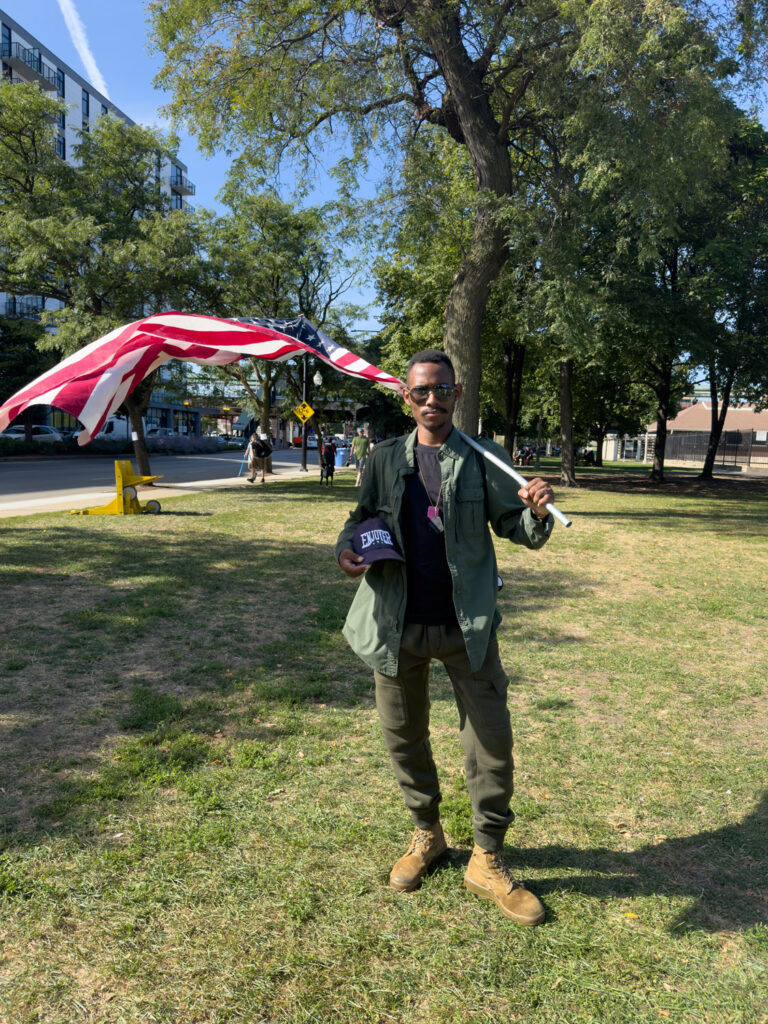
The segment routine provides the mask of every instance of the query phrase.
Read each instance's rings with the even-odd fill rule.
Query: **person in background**
[[[253,483],[260,469],[261,472],[261,483],[265,484],[265,475],[267,460],[271,453],[271,449],[265,437],[260,437],[257,433],[253,433],[251,437],[245,453],[249,468],[249,482]]]
[[[352,442],[352,453],[357,473],[355,486],[360,486],[362,475],[367,459],[368,452],[370,445],[369,439],[364,433],[362,429],[358,429],[357,433]]]

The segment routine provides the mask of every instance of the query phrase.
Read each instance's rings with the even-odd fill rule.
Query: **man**
[[[469,447],[453,428],[453,413],[463,390],[445,353],[430,349],[416,354],[409,362],[404,396],[417,425],[409,436],[378,443],[370,455],[358,502],[337,541],[336,554],[341,569],[351,578],[362,577],[343,631],[355,652],[374,670],[377,708],[397,780],[415,824],[411,845],[391,870],[390,885],[398,891],[413,891],[448,850],[439,819],[440,789],[429,743],[428,667],[433,657],[443,662],[451,679],[458,708],[468,790],[472,805],[475,845],[463,882],[472,892],[493,900],[509,919],[532,926],[544,919],[544,909],[538,899],[512,878],[502,859],[504,835],[513,818],[509,805],[513,787],[512,735],[506,703],[507,679],[499,660],[496,630],[501,618],[496,610],[497,572],[488,520],[498,535],[535,550],[549,538],[554,521],[544,506],[555,498],[549,485],[537,477],[519,492],[508,476]],[[384,523],[405,560],[379,558],[371,563],[354,548],[355,531],[371,516]],[[508,460],[501,447],[486,442],[498,456]]]
[[[358,429],[357,433],[352,442],[352,453],[357,473],[355,486],[360,486],[363,471],[365,467],[368,452],[370,444],[369,438],[365,435],[362,429]]]

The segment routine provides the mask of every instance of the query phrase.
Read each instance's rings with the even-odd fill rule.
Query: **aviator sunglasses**
[[[455,385],[443,384],[438,384],[433,386],[417,385],[408,389],[409,396],[418,405],[425,404],[431,391],[437,401],[447,401],[455,394]]]

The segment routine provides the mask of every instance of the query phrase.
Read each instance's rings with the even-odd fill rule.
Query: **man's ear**
[[[455,390],[456,400],[459,400],[463,392],[463,384],[457,383],[455,386]]]

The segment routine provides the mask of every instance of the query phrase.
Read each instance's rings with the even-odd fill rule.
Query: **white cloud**
[[[109,95],[106,83],[96,63],[87,38],[85,27],[74,5],[73,0],[57,0],[73,43],[80,57],[89,79],[96,89],[109,99]]]

